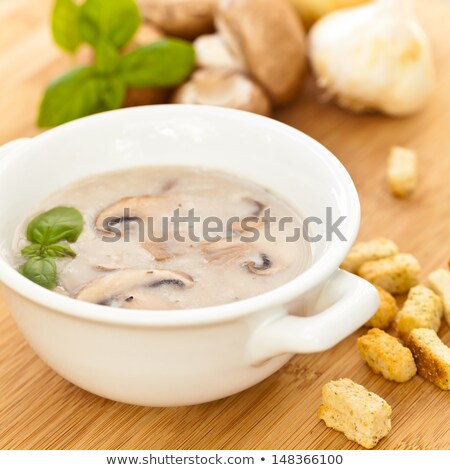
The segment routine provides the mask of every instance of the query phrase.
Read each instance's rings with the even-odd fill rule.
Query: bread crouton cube
[[[372,283],[379,286],[392,294],[400,294],[408,292],[413,287],[419,284],[420,266],[416,258],[409,254],[399,254],[391,257],[366,262],[362,264],[358,271],[358,275]]]
[[[450,390],[450,348],[443,343],[433,329],[419,328],[412,331],[409,336],[407,343],[415,359],[418,371],[420,375],[444,390]]]
[[[356,273],[362,264],[366,262],[397,255],[399,250],[395,243],[388,239],[384,238],[378,238],[365,242],[356,243],[351,250],[341,265],[341,268],[350,272]]]
[[[322,390],[322,403],[318,411],[318,418],[323,420],[327,426],[344,433],[347,438],[369,449],[375,447],[378,442],[391,431],[391,408],[386,401],[374,393],[370,392],[362,386],[347,378],[343,378],[327,383]]]
[[[441,324],[441,320],[443,313],[443,309],[442,300],[434,292],[423,285],[419,285],[411,289],[405,302],[402,309],[398,313],[396,319],[396,328],[400,338],[406,341],[411,331],[416,328],[430,328],[437,332]]]
[[[387,173],[387,178],[389,187],[392,193],[397,197],[403,198],[409,195],[416,189],[418,181],[418,161],[416,152],[409,149],[397,146],[392,147],[388,158]]]
[[[400,382],[406,382],[416,375],[416,367],[413,356],[410,350],[402,345],[396,338],[377,328],[373,328],[365,335],[359,338],[357,342],[359,352],[361,357],[372,369],[376,373],[380,373],[385,379]]]
[[[430,274],[428,278],[430,285],[432,289],[436,294],[440,296],[443,302],[444,311],[445,319],[450,327],[450,271],[443,269],[438,269]]]
[[[364,325],[375,328],[385,329],[389,328],[390,325],[397,315],[398,309],[396,302],[393,296],[379,286],[375,286],[379,294],[380,300],[380,305],[378,309],[371,319]]]

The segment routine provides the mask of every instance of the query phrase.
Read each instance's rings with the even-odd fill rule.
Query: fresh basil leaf
[[[76,254],[68,245],[54,244],[43,248],[43,252],[46,257],[57,258],[63,258],[68,256],[70,257],[74,257],[78,256]]]
[[[97,87],[97,79],[93,67],[80,67],[74,69],[63,75],[50,84],[45,93],[40,106],[38,121],[39,127],[53,127],[75,119],[102,111],[98,98]]]
[[[52,35],[57,45],[68,52],[73,53],[76,51],[80,43],[79,28],[79,17],[80,9],[74,0],[56,0],[53,10],[51,22]]]
[[[56,262],[51,258],[46,258],[34,257],[31,258],[19,268],[19,272],[33,282],[47,289],[53,289],[57,286],[58,280]]]
[[[83,40],[94,46],[98,44],[101,39],[106,40],[118,49],[122,48],[132,39],[138,28],[141,22],[141,16],[135,0],[88,0],[81,6],[80,21],[80,34]]]
[[[76,242],[83,229],[83,219],[81,213],[74,208],[66,207],[56,207],[35,217],[28,225],[27,230],[27,239],[33,243],[38,243],[47,246],[51,245],[63,240],[70,242]]]
[[[71,71],[56,80],[47,88],[40,107],[38,122],[39,127],[53,127],[78,118],[105,111],[119,108],[122,104],[125,94],[125,86],[121,79],[96,72],[95,67],[81,67]]]
[[[114,72],[118,65],[119,61],[119,55],[115,47],[108,42],[104,40],[100,40],[95,49],[95,68],[98,72],[103,73],[109,73]]]
[[[111,110],[120,108],[123,102],[125,97],[126,87],[124,83],[118,78],[110,76],[109,77],[99,78],[97,81],[97,90],[99,102],[99,107],[103,110]]]
[[[68,256],[73,257],[77,256],[75,252],[67,245],[55,244],[48,246],[43,245],[38,243],[34,243],[24,247],[21,251],[21,256],[30,258],[37,257],[43,257],[62,258]]]
[[[21,255],[25,257],[29,257],[29,258],[42,256],[42,245],[38,243],[34,243],[24,247],[21,251]]]
[[[139,48],[123,56],[120,62],[119,68],[119,72],[124,81],[128,86],[140,88],[151,87],[169,87],[177,85],[188,77],[191,73],[194,67],[195,59],[195,53],[192,45],[185,41],[177,39],[165,39]]]

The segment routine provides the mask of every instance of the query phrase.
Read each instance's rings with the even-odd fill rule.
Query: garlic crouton
[[[374,393],[370,392],[362,386],[346,378],[326,383],[322,390],[322,404],[319,408],[317,416],[324,421],[327,426],[343,433],[349,439],[368,449],[372,448],[391,431],[391,408],[386,401]]]
[[[397,146],[391,148],[391,150],[388,158],[387,173],[388,184],[391,191],[396,197],[402,198],[411,194],[416,188],[418,180],[418,163],[417,154],[413,151],[409,149]]]
[[[450,271],[443,269],[439,269],[431,273],[428,278],[431,287],[433,291],[440,296],[443,302],[444,312],[446,320],[450,327]]]
[[[450,348],[443,343],[437,335],[435,331],[431,329],[420,328],[413,330],[409,336],[407,344],[411,351],[415,359],[418,371],[420,375],[444,390],[450,390]]]
[[[366,262],[393,256],[397,254],[399,250],[395,243],[385,238],[378,238],[366,242],[362,242],[355,244],[341,265],[341,268],[350,272],[356,273],[361,265]]]
[[[399,254],[391,257],[378,260],[365,262],[358,270],[358,275],[372,283],[381,287],[392,294],[401,294],[407,292],[419,283],[420,266],[416,258],[409,254]]]
[[[398,308],[395,300],[393,296],[379,286],[375,286],[379,294],[380,300],[380,305],[378,309],[371,319],[364,326],[383,329],[387,329],[395,318],[398,312]]]
[[[441,324],[441,320],[443,313],[443,307],[441,299],[432,291],[423,285],[419,285],[411,289],[402,309],[398,313],[396,319],[396,329],[401,339],[406,340],[410,332],[416,328],[430,328],[437,332]]]
[[[359,352],[361,357],[372,369],[376,373],[380,373],[385,379],[400,382],[406,382],[416,375],[416,367],[412,353],[409,349],[401,345],[397,339],[383,331],[377,328],[373,328],[365,335],[359,338],[357,342]]]

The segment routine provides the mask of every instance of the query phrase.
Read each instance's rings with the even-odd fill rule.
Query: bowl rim
[[[327,242],[335,245],[327,255],[312,263],[310,267],[288,282],[274,289],[259,295],[231,303],[199,308],[168,310],[135,310],[98,305],[74,299],[48,290],[37,285],[20,274],[2,257],[0,257],[0,281],[10,289],[31,302],[60,313],[95,322],[133,326],[157,326],[161,327],[197,325],[224,322],[259,311],[263,311],[283,306],[304,294],[330,277],[337,270],[355,241],[359,231],[360,219],[360,204],[355,186],[348,172],[342,164],[332,153],[316,140],[291,126],[270,118],[239,110],[201,105],[183,105],[167,104],[161,105],[141,106],[137,108],[128,108],[105,112],[79,119],[46,131],[31,139],[31,143],[35,141],[44,141],[73,127],[90,123],[94,125],[96,121],[104,119],[109,115],[121,113],[124,117],[128,114],[149,112],[156,113],[169,107],[173,113],[193,112],[211,116],[231,116],[237,121],[253,122],[272,130],[276,129],[296,137],[301,144],[312,149],[316,156],[321,159],[340,182],[345,192],[346,208],[351,230],[346,241],[336,240]],[[16,149],[18,159],[26,150],[27,146]]]

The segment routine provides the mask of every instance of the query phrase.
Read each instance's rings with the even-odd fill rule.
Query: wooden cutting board
[[[172,409],[155,409],[124,405],[100,398],[78,388],[59,377],[37,357],[18,331],[0,298],[0,449],[355,449],[359,447],[316,419],[322,385],[331,379],[349,377],[385,398],[393,407],[393,431],[378,445],[378,449],[450,449],[450,392],[444,392],[419,377],[400,385],[389,382],[374,374],[358,357],[355,342],[362,329],[328,352],[296,357],[280,371],[253,388],[232,397],[204,405]],[[423,265],[423,280],[430,271],[446,265],[450,249],[450,45],[449,37],[450,3],[446,0],[418,0],[420,16],[433,44],[438,73],[436,92],[427,109],[416,116],[405,119],[391,119],[380,116],[354,116],[341,111],[331,104],[319,104],[311,79],[307,80],[301,94],[295,103],[277,113],[276,117],[316,138],[338,156],[354,178],[362,203],[361,239],[385,235],[396,241],[403,251],[415,254]],[[37,104],[47,82],[70,66],[70,60],[51,44],[48,23],[51,0],[0,0],[0,143],[19,137],[35,135],[38,131],[34,126]],[[410,200],[395,200],[386,189],[385,164],[389,147],[396,144],[412,147],[420,154],[420,188]],[[450,330],[445,324],[439,333],[450,346]]]

